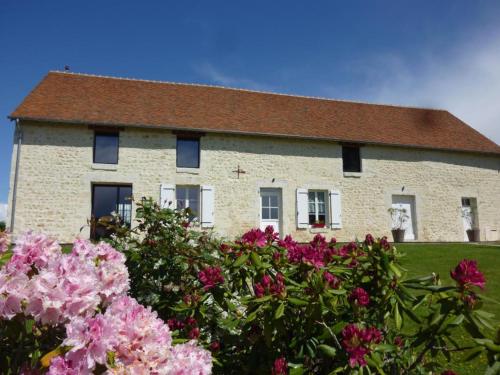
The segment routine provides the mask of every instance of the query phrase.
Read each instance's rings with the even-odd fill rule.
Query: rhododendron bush
[[[264,231],[257,229],[250,230],[234,241],[221,241],[198,229],[189,219],[193,217],[190,212],[162,209],[151,200],[138,201],[137,226],[131,229],[115,227],[116,235],[111,243],[126,254],[131,283],[131,294],[142,303],[150,305],[167,321],[175,341],[180,342],[196,339],[213,353],[215,373],[228,374],[332,374],[337,373],[424,374],[445,372],[456,359],[456,353],[465,351],[472,357],[485,354],[493,370],[500,347],[497,339],[490,339],[491,331],[490,315],[481,309],[483,297],[478,292],[485,284],[485,279],[474,261],[464,260],[450,272],[456,285],[443,285],[438,275],[407,279],[399,261],[402,254],[384,237],[378,238],[368,235],[362,241],[342,244],[317,234],[310,243],[297,243],[291,236],[279,237],[270,226]],[[455,331],[466,332],[471,338],[463,348],[452,338]]]
[[[144,307],[128,295],[129,281],[124,255],[105,243],[94,245],[84,240],[76,240],[70,254],[63,254],[58,243],[43,235],[28,233],[16,240],[16,245],[10,253],[5,246],[1,247],[0,292],[0,365],[2,373],[8,373],[90,374],[94,373],[123,374],[207,374],[211,373],[212,359],[210,353],[197,345],[194,341],[179,345],[173,345],[170,329],[150,307]],[[8,238],[5,233],[0,238]]]

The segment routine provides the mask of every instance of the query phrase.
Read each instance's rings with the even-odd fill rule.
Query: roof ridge
[[[391,104],[376,103],[343,99],[336,99],[325,97],[282,93],[260,90],[256,90],[215,85],[199,83],[192,83],[168,81],[154,80],[124,77],[111,76],[77,72],[50,70],[49,73],[83,76],[99,78],[122,80],[128,81],[167,84],[183,86],[192,86],[223,89],[227,90],[263,94],[299,98],[336,102],[357,104],[399,108],[414,109],[440,111],[447,111],[446,109],[440,108],[423,107],[415,106]]]

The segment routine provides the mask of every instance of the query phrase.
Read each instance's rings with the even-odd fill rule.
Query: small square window
[[[361,165],[360,148],[357,146],[342,146],[343,172],[361,172]]]
[[[119,140],[119,136],[117,132],[94,132],[94,139],[93,163],[108,164],[118,164]]]
[[[326,203],[326,191],[309,191],[308,194],[309,220],[309,225],[320,227],[326,226],[326,218],[327,214]]]
[[[177,137],[177,167],[190,168],[199,168],[200,162],[200,142],[199,138],[185,138]]]

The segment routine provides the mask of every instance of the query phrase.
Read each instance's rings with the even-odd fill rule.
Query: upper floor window
[[[200,139],[191,137],[177,137],[177,150],[176,163],[177,167],[192,168],[199,168],[200,162]]]
[[[119,135],[118,132],[102,132],[96,131],[94,134],[94,140],[93,161],[94,163],[111,164],[118,164]]]
[[[344,145],[342,148],[343,170],[345,172],[361,172],[361,167],[360,146],[353,146],[349,145],[349,146]]]

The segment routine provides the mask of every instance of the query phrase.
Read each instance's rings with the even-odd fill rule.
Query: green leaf
[[[322,344],[317,347],[323,352],[323,353],[332,358],[334,358],[336,355],[336,349],[330,346],[325,344]]]
[[[402,317],[399,311],[399,310],[397,302],[394,306],[394,314],[395,324],[398,331],[401,330],[402,324]]]
[[[292,297],[289,297],[287,300],[292,304],[297,306],[301,306],[308,305],[309,303],[309,302],[304,300]]]
[[[258,298],[255,299],[250,302],[259,303],[260,303],[268,301],[273,297],[271,295],[268,295]]]
[[[250,257],[252,262],[257,268],[261,268],[262,266],[262,262],[260,256],[255,252],[251,252]]]
[[[243,265],[248,260],[249,256],[248,254],[243,254],[237,259],[235,261],[232,266],[232,267],[237,268]]]
[[[397,346],[390,344],[379,344],[375,346],[375,351],[386,352],[392,352],[396,350],[397,348]]]
[[[274,315],[275,319],[279,319],[283,316],[285,308],[285,304],[283,303],[281,303],[276,310]]]

